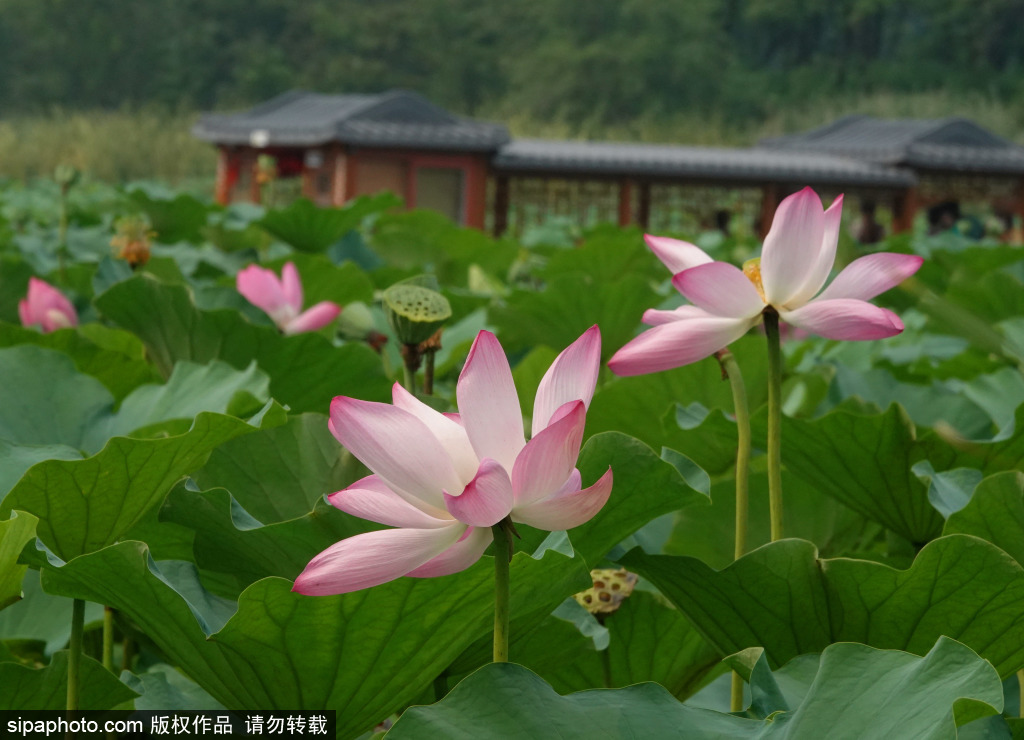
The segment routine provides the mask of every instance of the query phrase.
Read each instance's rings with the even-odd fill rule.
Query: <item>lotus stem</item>
[[[112,673],[114,672],[113,653],[113,623],[114,611],[112,607],[106,606],[104,608],[102,659],[103,666]]]
[[[732,391],[738,438],[735,480],[736,499],[734,559],[738,559],[745,554],[747,545],[749,494],[749,463],[751,452],[751,434],[748,399],[743,378],[735,356],[726,348],[716,355],[722,367],[723,376],[729,379]]]
[[[764,321],[768,345],[769,372],[767,454],[769,493],[771,542],[783,539],[783,520],[781,466],[781,403],[782,365],[779,324],[779,315],[772,306],[764,310]]]
[[[734,559],[738,560],[745,554],[747,545],[749,497],[748,485],[749,477],[749,462],[751,451],[751,437],[748,401],[744,381],[738,364],[734,356],[727,348],[716,354],[722,369],[723,376],[729,379],[733,396],[734,410],[737,427],[738,442],[735,477],[735,534]],[[737,672],[732,673],[730,708],[732,712],[742,712],[743,690],[743,680]]]
[[[411,394],[416,395],[415,380],[416,373],[420,366],[422,356],[419,350],[418,344],[403,344],[400,349],[400,353],[403,361],[404,375],[404,386]]]
[[[1022,718],[1024,718],[1024,669],[1017,671],[1019,698],[1019,708],[1018,715]]]
[[[511,521],[507,518],[492,527],[494,538],[495,584],[495,612],[493,658],[493,662],[507,662],[509,653],[510,564],[514,546],[510,535]]]
[[[80,703],[80,670],[83,642],[85,601],[81,599],[73,599],[72,625],[69,649],[68,666],[67,709],[69,714],[78,710]]]
[[[423,390],[425,395],[432,395],[434,382],[435,354],[435,350],[430,350],[425,353]]]

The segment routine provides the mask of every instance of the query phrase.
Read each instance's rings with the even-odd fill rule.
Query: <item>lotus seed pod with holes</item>
[[[383,308],[390,324],[400,342],[409,345],[417,345],[428,339],[439,329],[451,315],[451,308],[447,299],[440,292],[406,282],[394,285],[383,292]]]
[[[638,579],[637,575],[622,569],[600,569],[591,571],[591,576],[594,584],[592,588],[574,595],[574,599],[592,614],[609,614],[619,609],[623,601],[631,594]]]

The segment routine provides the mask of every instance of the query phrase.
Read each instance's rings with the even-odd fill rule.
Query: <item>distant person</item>
[[[885,228],[876,219],[876,205],[872,200],[861,201],[860,216],[854,227],[854,237],[861,244],[874,244],[883,240],[885,236]]]
[[[937,235],[951,230],[955,230],[957,222],[960,220],[960,210],[959,203],[955,201],[945,201],[929,208],[927,214],[929,226],[928,231],[928,235]]]
[[[732,214],[729,210],[722,209],[715,212],[715,222],[717,230],[725,237],[731,236],[730,230]]]

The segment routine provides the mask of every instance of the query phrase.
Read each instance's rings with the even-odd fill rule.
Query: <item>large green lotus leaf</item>
[[[327,417],[320,414],[309,413],[291,417],[285,425],[260,431],[229,442],[215,449],[206,464],[191,475],[203,490],[218,487],[226,488],[252,517],[265,524],[295,519],[308,514],[323,496],[344,488],[358,477],[355,461],[328,430]]]
[[[571,249],[559,249],[553,253],[540,273],[544,278],[549,279],[563,273],[578,272],[586,273],[597,281],[612,282],[627,274],[636,274],[658,282],[667,281],[672,275],[644,243],[642,232],[636,227],[624,229],[605,224],[596,227],[588,232],[583,243]]]
[[[720,663],[719,653],[704,641],[681,612],[664,603],[652,593],[635,591],[618,610],[603,619],[609,633],[609,644],[606,651],[586,650],[554,665],[544,659],[557,648],[557,635],[553,633],[551,643],[545,645],[538,636],[519,652],[509,652],[512,660],[536,671],[561,694],[592,688],[619,688],[646,681],[656,682],[666,688],[680,701],[690,696],[706,681]]]
[[[299,273],[303,289],[305,307],[321,301],[332,301],[343,306],[352,302],[372,303],[374,296],[374,284],[365,271],[351,261],[338,266],[322,255],[292,254],[285,258],[280,258],[264,265],[279,275],[284,264],[289,261],[294,263]]]
[[[984,539],[998,546],[1024,567],[1024,474],[1015,471],[996,474],[985,479],[977,486],[970,500],[964,508],[950,515],[945,524],[943,534],[968,534]]]
[[[926,431],[920,435],[920,444],[925,451],[924,456],[932,463],[934,470],[941,472],[957,468],[975,468],[988,475],[1004,471],[1020,469],[1024,464],[1024,404],[1015,410],[1013,424],[991,440],[973,441],[947,440],[936,431]]]
[[[723,409],[731,414],[733,407],[732,393],[729,381],[723,378],[720,364],[712,357],[671,371],[616,379],[603,385],[597,390],[588,412],[588,433],[614,429],[632,435],[657,448],[664,445],[678,449],[674,442],[680,429],[673,419],[671,424],[663,424],[668,412],[680,404],[687,408],[696,402],[707,409]],[[767,375],[766,353],[763,338],[751,335],[734,342],[730,347],[743,373],[750,406],[754,410],[766,401]]]
[[[198,415],[187,433],[156,439],[112,438],[99,454],[82,460],[47,460],[32,467],[0,504],[0,517],[6,517],[14,509],[30,512],[39,517],[38,536],[59,557],[66,560],[110,545],[141,520],[150,508],[159,504],[170,489],[180,478],[203,464],[212,449],[230,439],[253,431],[257,428],[234,417],[205,412]]]
[[[28,566],[17,564],[18,557],[25,544],[35,537],[37,518],[24,512],[13,512],[7,521],[0,521],[0,610],[22,599],[22,581]]]
[[[155,198],[140,188],[129,192],[130,199],[146,213],[158,240],[166,244],[171,244],[181,241],[196,243],[202,242],[202,231],[206,224],[209,207],[194,197],[183,193],[173,198]]]
[[[878,563],[848,559],[818,560],[814,544],[801,540],[784,540],[758,548],[722,571],[715,571],[697,559],[675,556],[652,556],[633,549],[620,563],[650,579],[689,618],[708,641],[726,655],[761,645],[772,667],[803,653],[816,652],[837,641],[863,642],[874,647],[924,654],[941,634],[952,637],[975,649],[1006,677],[1024,664],[1024,572],[1016,562],[992,544],[971,536],[951,535],[926,544],[908,570],[900,571]]]
[[[914,543],[922,544],[939,535],[943,522],[940,514],[929,502],[926,488],[910,469],[914,464],[928,455],[928,450],[917,441],[916,428],[901,406],[894,405],[881,415],[860,415],[838,410],[815,420],[782,419],[782,460],[785,468],[822,493],[831,496],[863,516],[878,522]],[[757,413],[752,420],[753,439],[764,439],[766,434],[766,415]],[[952,467],[935,463],[936,471]]]
[[[401,205],[400,201],[388,192],[378,195],[358,198],[343,208],[326,208],[315,205],[306,198],[299,198],[285,208],[271,210],[257,223],[273,235],[301,252],[322,252],[350,231],[359,227],[363,219],[369,214],[383,211]]]
[[[509,654],[513,662],[530,665],[534,671],[539,667],[552,668],[577,660],[583,652],[592,651],[599,641],[602,647],[607,644],[607,630],[591,615],[572,599],[568,598],[552,612],[539,621],[524,623],[512,617],[510,625]],[[485,639],[482,645],[475,645],[460,656],[444,671],[448,687],[455,685],[467,675],[493,659],[493,639]]]
[[[0,389],[0,437],[24,445],[62,445],[91,452],[99,451],[110,437],[126,435],[146,427],[174,419],[190,420],[201,411],[226,412],[238,393],[247,393],[260,403],[268,397],[268,378],[253,364],[242,372],[218,361],[204,366],[186,362],[178,363],[166,384],[147,384],[134,389],[122,402],[117,412],[113,411],[114,399],[98,380],[77,371],[70,357],[61,352],[31,345],[19,345],[0,350],[0,372],[12,382]]]
[[[82,453],[77,449],[64,445],[19,445],[0,439],[0,502],[26,471],[38,462],[51,459],[73,460],[82,458]]]
[[[881,530],[880,526],[870,522],[832,498],[823,495],[815,488],[784,470],[782,476],[784,494],[783,501],[784,530],[787,536],[811,540],[825,556],[838,556],[863,549]],[[663,554],[695,556],[715,569],[727,567],[734,560],[735,512],[735,481],[732,477],[715,480],[711,489],[711,505],[707,507],[689,507],[677,513],[670,537],[663,549]],[[750,473],[748,483],[748,520],[747,551],[770,542],[768,482],[762,458]]]
[[[1003,691],[993,667],[964,645],[942,636],[925,656],[919,657],[901,651],[877,650],[854,642],[829,646],[820,656],[804,655],[772,674],[762,654],[750,678],[754,700],[751,709],[762,719],[776,712],[789,737],[878,737],[953,738],[961,736],[956,729],[976,719],[997,714],[1003,707]],[[863,717],[858,727],[837,727],[835,706],[843,706],[843,716]],[[905,711],[906,707],[914,707],[914,712]]]
[[[0,320],[13,323],[19,323],[18,302],[27,295],[27,287],[29,280],[35,273],[31,266],[25,260],[10,254],[0,254]]]
[[[524,667],[511,663],[496,663],[485,666],[456,686],[442,701],[430,706],[410,707],[388,734],[395,739],[444,738],[448,740],[533,740],[537,738],[588,739],[687,737],[737,740],[762,737],[762,722],[687,706],[677,701],[665,688],[651,682],[622,689],[583,691],[562,697],[541,678]]]
[[[650,521],[666,513],[690,507],[702,508],[709,503],[708,497],[690,486],[676,467],[662,459],[643,442],[618,432],[607,432],[591,438],[584,447],[577,464],[585,484],[596,480],[611,467],[613,472],[613,490],[608,502],[591,520],[569,531],[573,547],[593,568],[618,543]]]
[[[602,336],[602,361],[606,362],[612,354],[633,337],[640,318],[645,310],[658,302],[658,297],[644,278],[628,274],[611,283],[598,282],[583,273],[561,274],[548,282],[543,292],[514,289],[503,304],[489,309],[490,320],[498,329],[499,336],[506,351],[512,353],[526,350],[541,343],[560,351],[576,340],[594,323],[600,325]]]
[[[21,584],[25,598],[0,612],[0,640],[30,640],[44,643],[44,653],[48,655],[68,645],[71,629],[73,604],[71,599],[48,594],[41,590],[39,571],[34,569],[27,572]],[[85,625],[103,619],[103,605],[87,602],[85,610]]]
[[[666,413],[662,420],[662,425],[665,430],[663,444],[668,448],[684,454],[711,474],[718,475],[731,471],[735,465],[738,442],[737,426],[733,418],[724,411],[716,410],[709,412],[699,403],[688,407],[678,405]],[[751,441],[754,454],[765,446],[763,438],[755,436]]]
[[[443,285],[463,287],[468,286],[470,265],[476,264],[488,275],[504,278],[522,248],[511,240],[496,240],[477,229],[458,227],[447,217],[433,211],[419,209],[405,212],[384,214],[374,224],[371,243],[373,250],[383,258],[390,267],[404,270],[421,269],[429,266]]]
[[[897,402],[904,408],[914,423],[923,426],[947,425],[963,436],[971,438],[990,434],[994,420],[990,414],[954,384],[935,381],[928,384],[919,384],[899,382],[886,370],[879,368],[868,370],[855,369],[838,365],[832,391],[837,400],[856,396],[883,409]]]
[[[24,344],[33,344],[61,351],[71,357],[80,372],[98,379],[110,392],[116,401],[120,401],[132,390],[142,384],[159,382],[160,378],[150,364],[145,361],[143,346],[135,336],[122,330],[110,329],[96,323],[84,324],[78,330],[69,329],[56,331],[47,334],[6,323],[0,323],[0,348]]]
[[[613,471],[613,487],[608,502],[591,520],[569,531],[568,536],[573,550],[584,559],[590,568],[596,568],[609,551],[653,519],[684,507],[707,504],[707,497],[689,486],[679,471],[672,465],[661,459],[643,442],[616,432],[608,432],[589,439],[581,452],[577,466],[581,472],[584,486],[594,482],[611,467]],[[492,653],[488,639],[481,639],[459,658],[455,673],[464,673],[486,662]],[[549,533],[520,525],[521,539],[514,541],[517,550],[531,552],[547,540]],[[518,620],[513,626],[518,631],[535,629],[548,613],[540,613],[532,620],[522,618],[523,614],[517,614]],[[547,543],[560,541],[555,534]]]
[[[334,396],[340,394],[371,400],[387,400],[390,386],[383,373],[379,356],[366,346],[352,343],[338,348],[316,332],[284,337],[271,327],[253,325],[234,310],[200,311],[195,307],[188,289],[180,285],[165,285],[145,276],[137,276],[112,287],[96,299],[96,305],[104,315],[139,336],[146,345],[151,358],[167,378],[177,360],[187,360],[202,363],[220,359],[239,369],[247,367],[253,359],[270,376],[272,396],[297,412],[312,411],[325,412]]]
[[[182,711],[205,710],[225,710],[224,706],[218,702],[200,687],[171,666],[164,664],[159,664],[149,667],[146,672],[137,675],[123,670],[120,679],[130,688],[141,695],[134,701],[135,710],[161,710]]]
[[[58,444],[78,448],[85,448],[85,439],[89,429],[104,422],[111,412],[113,398],[100,381],[78,371],[70,357],[59,351],[31,345],[19,345],[0,350],[0,376],[5,380],[0,386],[0,438],[24,445],[41,445]]]
[[[913,738],[923,740],[955,740],[959,723],[1003,709],[1002,690],[997,675],[985,661],[956,641],[942,637],[924,657],[852,644],[833,645],[825,649],[814,681],[800,704],[762,721],[682,705],[660,686],[648,683],[615,690],[595,690],[560,696],[537,675],[517,664],[488,664],[460,684],[438,704],[407,709],[388,735],[393,739],[439,737],[449,740],[519,739],[555,737],[568,739],[670,737],[758,740],[796,740],[800,738]]]
[[[9,662],[0,662],[0,685],[5,688],[0,694],[0,710],[63,710],[67,707],[68,663],[68,651],[56,652],[46,668],[35,669]],[[111,709],[135,698],[138,694],[120,681],[97,661],[87,656],[82,656],[80,672],[80,708],[84,710],[98,710]]]
[[[338,737],[354,737],[400,709],[419,694],[469,644],[493,628],[493,562],[488,556],[462,573],[434,579],[404,578],[370,589],[341,596],[310,597],[292,593],[290,581],[270,577],[252,585],[240,597],[237,610],[224,627],[207,638],[188,603],[159,574],[164,564],[152,564],[143,543],[123,542],[43,572],[43,586],[49,591],[112,605],[132,618],[174,663],[228,709],[338,709]],[[566,596],[585,587],[590,580],[582,561],[549,550],[541,561],[519,553],[511,565],[512,612],[549,611]]]
[[[591,520],[569,531],[572,547],[593,567],[598,567],[601,560],[613,547],[653,519],[679,509],[708,503],[707,496],[690,487],[683,476],[674,466],[662,459],[642,441],[617,432],[605,432],[591,438],[583,447],[577,465],[581,473],[584,486],[590,485],[612,467],[613,487],[608,502]],[[548,534],[522,526],[522,542],[516,542],[517,549],[533,550]]]
[[[990,323],[995,323],[1003,319],[1024,315],[1024,286],[1018,278],[1001,271],[979,275],[973,275],[952,283],[946,293],[946,299],[968,309],[975,315]]]
[[[135,431],[174,419],[191,419],[201,412],[229,413],[239,394],[249,394],[257,403],[257,407],[262,406],[269,396],[269,378],[253,363],[243,370],[238,370],[225,363],[216,361],[203,365],[183,361],[176,364],[167,383],[160,385],[152,384],[141,386],[124,399],[116,413],[110,416],[108,423],[90,431],[85,447],[92,450],[100,449],[109,437],[127,435]]]
[[[1015,409],[1024,402],[1024,377],[1017,368],[1004,367],[995,372],[977,376],[969,381],[955,384],[957,389],[979,406],[990,416],[999,429],[1006,428],[1009,423],[1013,421]]]
[[[381,527],[366,520],[346,514],[320,499],[312,511],[296,519],[262,526],[241,509],[228,492],[222,489],[194,492],[179,484],[171,493],[160,512],[161,522],[172,522],[194,531],[193,550],[195,563],[202,569],[226,574],[236,582],[238,592],[261,578],[276,576],[294,580],[314,556],[342,539]]]

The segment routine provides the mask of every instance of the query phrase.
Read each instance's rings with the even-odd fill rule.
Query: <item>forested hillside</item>
[[[158,104],[185,111],[242,106],[295,86],[334,92],[402,87],[417,90],[456,111],[473,115],[559,123],[569,131],[587,133],[640,120],[655,123],[694,113],[734,123],[760,120],[788,107],[839,96],[940,91],[952,96],[983,96],[1018,111],[1017,99],[1024,90],[1024,4],[1018,0],[903,0],[685,0],[302,0],[0,0],[0,117],[43,112],[54,107],[88,109]]]

